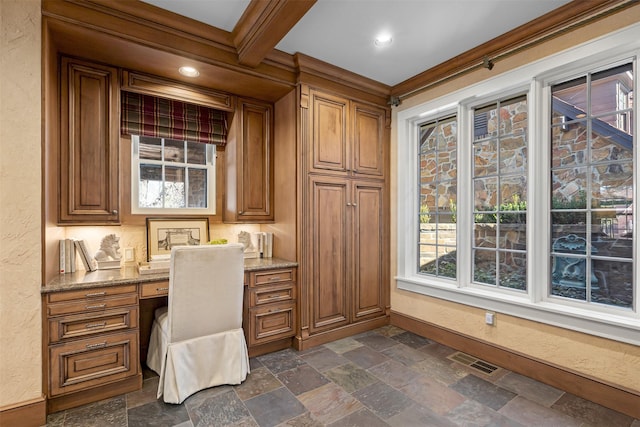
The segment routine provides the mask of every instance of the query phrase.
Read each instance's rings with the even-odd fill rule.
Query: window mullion
[[[529,153],[527,173],[529,201],[527,210],[528,278],[529,289],[528,294],[531,301],[535,303],[545,300],[548,294],[547,289],[550,278],[550,264],[549,257],[551,232],[549,219],[550,205],[549,179],[550,169],[550,127],[547,118],[551,113],[551,91],[549,86],[545,87],[541,81],[534,80],[531,85],[529,95]]]
[[[472,131],[473,115],[469,106],[461,104],[458,109],[459,127],[458,153],[459,157],[458,170],[458,194],[457,219],[458,279],[458,287],[467,287],[471,284],[472,270],[473,221],[473,185],[471,172],[473,168],[473,148]]]

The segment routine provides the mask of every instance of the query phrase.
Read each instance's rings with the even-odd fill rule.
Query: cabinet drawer
[[[102,385],[114,381],[123,379],[137,374],[138,356],[138,331],[135,330],[106,335],[89,339],[85,339],[50,347],[49,363],[50,367],[50,395],[54,396]]]
[[[283,338],[292,337],[295,333],[295,323],[296,319],[295,312],[295,302],[290,302],[286,303],[282,303],[266,305],[261,307],[250,309],[249,340],[249,346],[277,340]]]
[[[50,293],[46,296],[49,303],[66,302],[77,300],[107,298],[113,296],[131,293],[136,293],[136,285],[129,285],[125,286],[118,286],[88,289],[72,291]]]
[[[290,284],[282,286],[274,286],[255,289],[250,290],[250,307],[253,307],[264,304],[278,302],[295,300],[295,287]]]
[[[110,297],[100,297],[81,299],[71,301],[52,304],[47,304],[47,316],[53,316],[64,315],[76,313],[83,313],[98,312],[113,308],[135,305],[138,303],[138,294],[136,292],[127,294],[117,295]]]
[[[139,289],[140,293],[139,296],[141,299],[158,297],[163,296],[167,296],[169,288],[169,281],[163,281],[161,282],[156,282],[144,283],[140,284]]]
[[[138,310],[135,306],[116,309],[108,310],[99,313],[70,315],[58,317],[49,320],[49,337],[51,344],[63,340],[78,338],[85,338],[97,334],[135,328],[138,326]]]
[[[295,280],[294,269],[282,269],[280,270],[273,270],[252,272],[250,278],[250,287],[269,285],[278,283],[294,281]]]

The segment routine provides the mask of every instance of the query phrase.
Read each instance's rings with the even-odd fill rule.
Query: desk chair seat
[[[169,305],[156,310],[150,339],[147,366],[160,375],[157,397],[168,403],[181,403],[190,395],[203,389],[224,384],[241,384],[249,372],[249,359],[242,324],[243,282],[244,269],[242,244],[176,247],[172,249],[170,270]]]

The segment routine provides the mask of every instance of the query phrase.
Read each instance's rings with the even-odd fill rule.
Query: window
[[[526,221],[527,187],[526,169],[527,161],[527,101],[525,96],[497,102],[474,109],[472,186],[474,194],[473,198],[474,238],[472,245],[473,257],[473,280],[478,283],[526,291]]]
[[[638,114],[634,105],[635,75],[640,44],[632,28],[519,68],[397,113],[398,229],[398,288],[636,344],[640,344],[640,273],[634,256],[636,225],[634,208],[640,177],[636,170],[639,158],[634,130]]]
[[[551,243],[552,269],[549,294],[558,297],[631,309],[634,301],[633,276],[633,234],[631,229],[633,216],[634,146],[633,133],[628,120],[620,120],[621,117],[633,117],[633,106],[627,102],[633,92],[625,89],[625,102],[620,101],[621,87],[633,88],[633,63],[627,63],[556,84],[551,87],[552,106],[551,123]]]
[[[215,214],[215,171],[216,145],[225,147],[227,134],[227,113],[204,106],[132,92],[124,91],[121,94],[121,133],[131,135],[132,146],[131,201],[131,210],[133,214]]]
[[[148,213],[215,214],[215,145],[153,137],[132,135],[132,213]]]
[[[457,119],[453,117],[435,121],[422,125],[419,130],[419,214],[419,272],[442,277],[455,278],[457,265],[456,254],[456,226],[455,222],[457,183],[456,175],[457,167],[456,150],[457,144]]]

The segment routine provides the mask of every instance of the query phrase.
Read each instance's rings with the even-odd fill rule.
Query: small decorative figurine
[[[258,258],[258,251],[252,241],[250,233],[245,231],[241,231],[238,235],[238,243],[242,244],[244,248],[244,258]]]
[[[94,257],[98,265],[98,269],[109,269],[120,268],[120,263],[121,255],[119,252],[120,248],[119,239],[115,234],[108,234],[101,241],[100,248],[96,253]]]

